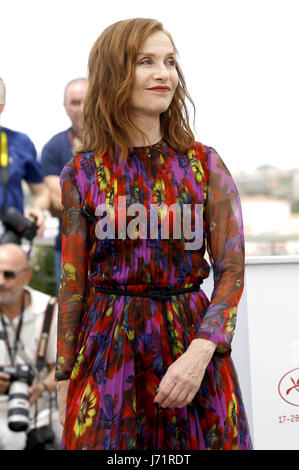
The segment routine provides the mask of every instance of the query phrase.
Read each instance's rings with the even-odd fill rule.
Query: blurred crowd
[[[43,450],[59,448],[62,429],[58,419],[55,381],[54,379],[56,355],[57,320],[57,301],[61,271],[61,231],[60,214],[61,210],[60,173],[64,166],[72,157],[74,148],[80,142],[83,114],[83,106],[87,90],[87,79],[79,77],[71,81],[65,86],[63,103],[66,113],[70,120],[69,128],[61,131],[46,142],[38,160],[35,146],[29,136],[17,130],[9,129],[3,125],[6,102],[6,84],[0,76],[0,141],[1,145],[0,162],[0,450]],[[57,219],[57,227],[54,244],[51,248],[53,252],[53,268],[56,284],[56,295],[30,287],[33,270],[31,253],[35,238],[44,238],[47,216]],[[42,270],[38,276],[44,276]]]

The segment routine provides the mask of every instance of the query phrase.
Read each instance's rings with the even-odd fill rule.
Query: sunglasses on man
[[[31,268],[24,268],[18,271],[8,270],[0,270],[0,274],[2,271],[4,279],[7,280],[12,280],[16,279],[16,277],[22,272],[27,271]]]

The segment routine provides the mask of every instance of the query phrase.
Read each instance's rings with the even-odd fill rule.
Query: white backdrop
[[[246,259],[245,283],[244,290],[238,309],[236,329],[232,344],[232,355],[237,370],[254,446],[254,450],[299,450],[299,329],[298,300],[299,256],[251,257]],[[203,284],[204,291],[210,296],[213,286],[212,274]]]
[[[217,149],[231,171],[246,170],[266,163],[282,167],[297,167],[299,144],[298,134],[299,86],[298,49],[299,39],[298,16],[298,0],[152,0],[148,2],[137,0],[113,0],[106,2],[99,0],[8,0],[0,0],[0,73],[7,85],[7,106],[1,119],[3,125],[29,133],[39,152],[45,142],[55,133],[67,127],[69,123],[62,105],[64,86],[70,79],[87,74],[87,58],[92,45],[103,29],[113,22],[126,18],[139,16],[158,18],[172,34],[180,54],[180,61],[184,71],[189,89],[197,107],[196,131],[198,140]]]

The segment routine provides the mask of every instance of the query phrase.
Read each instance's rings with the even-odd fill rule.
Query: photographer
[[[55,397],[54,367],[56,358],[56,334],[57,308],[56,303],[51,317],[44,317],[50,297],[27,286],[32,274],[28,261],[27,253],[17,244],[0,244],[0,373],[0,450],[20,450],[33,445],[36,439],[36,428],[46,432],[46,443],[50,449],[59,442],[61,429],[58,419]],[[25,413],[19,411],[19,405],[12,395],[14,384],[28,389],[29,424],[27,429],[23,431],[19,430],[27,426],[25,420]],[[37,355],[41,350],[41,343],[45,336],[45,318],[48,318],[48,337],[41,369],[37,366]],[[18,369],[28,365],[31,371],[28,379],[23,380],[22,373]],[[11,421],[16,429],[11,430]],[[43,445],[39,438],[39,446]],[[54,436],[49,435],[53,430]]]
[[[13,207],[21,213],[23,213],[23,197],[22,180],[26,181],[30,189],[32,197],[32,205],[28,209],[27,215],[34,218],[38,228],[37,235],[41,236],[45,226],[45,217],[44,210],[49,208],[50,198],[48,189],[44,182],[41,166],[37,160],[36,151],[34,145],[27,135],[4,127],[0,127],[0,206],[2,214],[6,208]],[[0,117],[4,109],[5,105],[6,91],[4,82],[0,77]]]
[[[59,232],[56,239],[54,248],[57,291],[59,291],[61,272],[61,248],[62,238],[61,211],[61,192],[59,178],[64,165],[72,158],[74,151],[74,147],[80,143],[82,130],[83,112],[83,108],[88,86],[87,78],[80,77],[72,80],[65,86],[64,95],[64,108],[71,122],[71,127],[53,136],[44,146],[41,153],[41,162],[43,170],[45,183],[49,189],[50,197],[50,211],[53,217],[59,217]]]

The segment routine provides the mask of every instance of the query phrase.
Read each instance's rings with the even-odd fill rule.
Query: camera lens
[[[28,388],[28,384],[20,381],[15,381],[11,384],[9,393],[8,414],[8,426],[12,431],[17,432],[26,431],[28,427],[29,423],[29,411]]]

